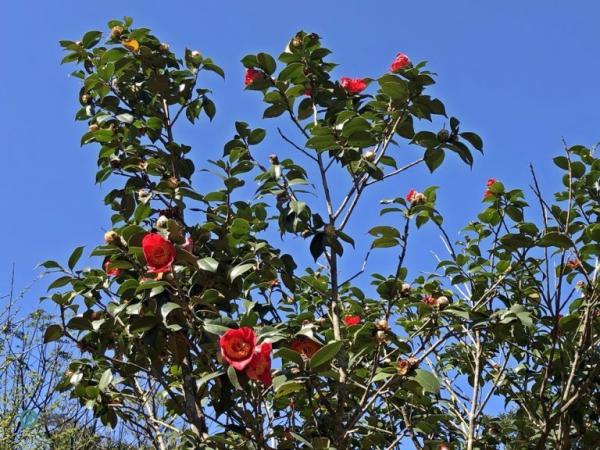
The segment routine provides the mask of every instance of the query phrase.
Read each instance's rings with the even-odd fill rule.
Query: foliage
[[[1,298],[0,331],[2,338],[0,342],[0,449],[78,449],[125,450],[135,448],[144,448],[144,439],[137,439],[135,433],[123,426],[113,430],[97,426],[92,415],[75,401],[66,398],[55,391],[55,384],[65,373],[69,359],[73,357],[71,348],[67,342],[56,341],[44,346],[44,330],[56,319],[40,308],[26,315],[22,315],[23,301],[29,289],[24,290],[16,296],[12,289],[9,294]]]
[[[368,257],[359,256],[346,226],[364,207],[364,192],[422,163],[433,172],[450,152],[472,166],[474,150],[483,150],[478,134],[463,131],[457,118],[449,117],[449,129],[427,130],[447,115],[443,102],[426,94],[435,79],[424,63],[410,64],[404,54],[396,57],[392,71],[377,78],[333,80],[335,66],[317,34],[298,31],[277,60],[265,52],[243,57],[247,89],[262,94],[265,120],[286,115],[293,128],[279,131],[280,136],[301,159],[271,155],[267,165],[258,155],[267,130],[236,121],[234,137],[225,144],[222,159],[208,162],[223,185],[210,193],[194,189],[195,165],[188,146],[174,138],[178,120],[213,119],[216,109],[208,89],[197,86],[202,73],[224,74],[211,59],[187,48],[180,59],[146,28],[133,28],[131,18],[110,22],[106,41],[100,31],[88,31],[80,41],[61,41],[68,53],[63,60],[84,66],[72,74],[82,80],[78,118],[90,125],[81,142],[100,146],[96,181],[113,183],[105,202],[113,210],[111,230],[90,255],[102,258],[102,268],[76,269],[84,249],[77,248],[65,266],[50,260],[43,267],[60,275],[49,287],[62,319],[47,331],[48,341],[63,338],[76,342],[82,352],[58,386],[90,408],[103,424],[134,423],[144,415],[149,436],[156,448],[335,448],[394,449],[409,441],[417,448],[591,448],[598,443],[598,335],[599,329],[597,284],[599,163],[589,148],[571,147],[554,161],[564,172],[564,190],[556,194],[555,203],[546,202],[534,178],[533,197],[542,212],[538,221],[521,192],[490,179],[482,213],[464,229],[459,242],[450,241],[436,202],[436,187],[381,201],[386,223],[373,223],[371,250],[393,255],[394,264],[364,281]],[[435,273],[410,275],[405,263],[410,235],[426,224],[438,228],[450,253],[438,265]],[[364,262],[362,269],[347,279],[341,279],[341,258]],[[301,269],[302,251],[311,255],[315,263]],[[420,154],[407,164],[405,146]],[[253,178],[259,186],[253,194],[245,184]],[[149,247],[148,232],[162,236]]]

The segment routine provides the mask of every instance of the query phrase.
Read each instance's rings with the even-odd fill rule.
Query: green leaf
[[[207,333],[214,334],[220,336],[224,334],[231,329],[229,328],[221,325],[205,323],[203,327],[204,331],[209,332]]]
[[[98,31],[89,31],[84,34],[84,35],[82,39],[82,44],[84,48],[88,49],[92,47],[97,44],[100,40],[102,36],[102,32]]]
[[[285,382],[278,386],[275,392],[275,398],[283,397],[292,393],[300,391],[304,389],[304,385],[303,382],[295,380],[291,380]]]
[[[238,238],[246,236],[250,230],[250,225],[248,221],[242,218],[238,218],[234,219],[231,224],[229,230],[233,237]]]
[[[199,260],[198,260],[197,264],[200,269],[205,271],[212,272],[216,272],[217,268],[218,268],[219,262],[213,258],[211,257],[206,257]]]
[[[279,358],[293,362],[301,366],[303,362],[302,356],[298,353],[286,347],[282,347],[274,352],[274,356]]]
[[[72,280],[71,276],[65,275],[67,276],[64,276],[60,277],[50,284],[47,290],[50,291],[50,290],[65,286],[67,284]]]
[[[258,64],[263,71],[270,75],[274,73],[276,69],[276,63],[273,57],[268,54],[264,53],[260,53],[256,56]]]
[[[545,235],[538,241],[538,245],[542,247],[557,247],[563,249],[568,249],[573,247],[573,243],[570,238],[565,235],[561,233],[555,232],[550,232]]]
[[[534,243],[533,239],[528,236],[521,234],[514,234],[510,233],[500,238],[500,243],[510,249],[514,249],[531,247]]]
[[[177,309],[179,309],[182,307],[178,304],[173,302],[166,302],[161,308],[161,314],[165,323],[169,313]]]
[[[440,390],[440,385],[438,379],[431,373],[427,371],[420,369],[416,369],[415,372],[414,378],[422,387],[424,392],[429,392],[438,395]]]
[[[158,323],[157,318],[152,316],[143,316],[145,317],[135,316],[131,321],[130,332],[137,332],[144,333],[154,328]]]
[[[225,74],[222,68],[217,65],[213,63],[208,63],[204,62],[202,68],[205,70],[211,71],[215,73],[216,73],[223,78],[225,78]]]
[[[310,244],[310,251],[315,261],[320,257],[323,253],[325,249],[325,237],[323,233],[317,233],[313,238]]]
[[[163,125],[163,120],[157,117],[151,116],[153,117],[149,117],[146,121],[146,126],[151,129],[156,131],[161,130],[161,129]]]
[[[205,97],[203,100],[202,106],[205,112],[211,121],[215,117],[216,113],[216,107],[215,103],[211,100]]]
[[[70,256],[68,260],[68,266],[72,271],[79,260],[83,252],[84,247],[80,246],[75,249]]]
[[[111,369],[106,369],[103,373],[99,381],[97,386],[100,391],[104,392],[111,382],[113,378],[112,374]]]
[[[239,382],[238,378],[237,373],[233,366],[229,366],[227,370],[227,375],[230,381],[234,387],[238,390],[242,390],[242,387]]]
[[[389,82],[381,84],[381,91],[385,94],[389,96],[393,99],[402,99],[406,98],[408,94],[407,87],[403,83],[393,82]]]
[[[343,343],[340,341],[333,341],[322,347],[322,348],[314,354],[310,360],[310,366],[314,369],[319,367],[323,365],[333,359],[337,354],[341,348]]]
[[[71,318],[67,324],[67,328],[77,330],[86,330],[91,331],[92,329],[91,322],[88,320],[82,317],[78,316]]]
[[[470,132],[462,132],[464,133],[460,133],[460,136],[467,141],[476,149],[480,151],[484,150],[483,149],[483,142],[481,138],[476,133]]]
[[[306,440],[305,438],[298,434],[294,432],[289,432],[289,434],[297,440],[301,442],[306,448],[310,449],[314,449],[314,448],[311,443]]]
[[[225,372],[221,370],[220,370],[213,373],[210,373],[200,378],[197,382],[197,386],[200,387],[207,383],[211,380],[220,376],[224,374]]]
[[[237,278],[251,269],[256,265],[253,263],[246,263],[248,264],[243,264],[235,267],[231,270],[230,275],[230,279],[232,282]]]
[[[272,118],[277,117],[284,113],[286,110],[286,108],[284,104],[278,103],[279,104],[274,104],[270,106],[266,109],[265,110],[263,114],[263,118]]]
[[[266,131],[264,129],[258,128],[253,130],[250,134],[248,138],[248,144],[250,145],[254,145],[258,144],[264,139],[266,135]]]
[[[425,151],[424,158],[427,166],[431,173],[432,173],[441,165],[444,160],[445,154],[443,150],[438,148],[430,148]]]
[[[368,233],[372,235],[372,236],[390,238],[400,238],[401,236],[398,230],[391,226],[377,226],[370,229]]]
[[[118,120],[123,123],[129,124],[133,123],[134,119],[134,118],[131,114],[127,113],[123,113],[116,116],[117,120]]]
[[[63,331],[61,326],[56,324],[53,324],[48,327],[45,332],[44,337],[44,343],[47,343],[58,340],[63,334]]]
[[[167,286],[168,284],[167,282],[155,280],[150,280],[144,282],[140,284],[139,285],[136,290],[136,293],[139,293],[145,290],[150,290],[161,287]]]
[[[569,162],[567,157],[563,156],[558,156],[553,159],[554,163],[560,168],[564,170],[568,170],[569,168]]]

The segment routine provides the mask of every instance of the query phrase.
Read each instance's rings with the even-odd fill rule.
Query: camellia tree
[[[190,147],[175,137],[179,121],[213,119],[216,109],[208,90],[197,84],[208,71],[223,77],[223,71],[200,52],[188,50],[179,58],[146,28],[133,28],[131,18],[111,21],[107,38],[99,31],[88,31],[80,41],[62,41],[67,61],[83,66],[72,74],[82,80],[77,119],[89,123],[81,143],[99,146],[97,180],[113,187],[104,200],[112,209],[111,228],[90,255],[100,258],[97,268],[76,268],[84,248],[76,248],[66,265],[47,260],[43,267],[60,275],[50,287],[62,320],[46,329],[46,340],[70,340],[82,351],[58,385],[92,410],[105,425],[125,421],[148,436],[155,448],[242,449],[371,449],[598,448],[600,437],[599,295],[597,273],[600,162],[587,147],[570,147],[554,161],[564,171],[563,188],[552,203],[544,199],[533,170],[533,212],[522,193],[491,178],[483,199],[484,211],[464,229],[458,242],[451,241],[436,203],[436,187],[390,195],[387,181],[420,164],[433,171],[452,153],[471,166],[473,149],[482,151],[482,141],[475,133],[464,131],[453,116],[441,130],[427,131],[447,116],[443,102],[426,94],[434,75],[400,52],[380,78],[332,78],[333,64],[318,34],[297,32],[277,60],[264,52],[243,57],[246,89],[262,95],[265,119],[287,120],[278,137],[297,158],[263,157],[266,131],[238,121],[221,159],[207,162],[223,184],[215,190],[199,189],[192,182],[199,155],[193,161]],[[410,273],[404,261],[417,229],[425,225],[439,230],[448,251],[431,274]],[[367,277],[368,257],[358,251],[347,227],[362,211],[361,224],[369,227],[370,251],[387,252],[389,263]],[[379,219],[365,214],[365,191],[377,191],[379,185],[387,191]],[[361,269],[346,276],[340,269],[345,258]],[[420,151],[416,160],[405,162],[407,145]],[[251,179],[259,184],[255,192],[245,185]]]

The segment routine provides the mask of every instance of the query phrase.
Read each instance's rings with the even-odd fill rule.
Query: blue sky
[[[512,186],[528,186],[528,162],[534,162],[542,178],[542,187],[551,193],[558,180],[550,158],[561,152],[561,141],[591,145],[600,138],[599,82],[600,44],[596,31],[600,5],[589,1],[505,1],[499,2],[453,1],[403,2],[398,0],[370,2],[350,0],[343,2],[306,1],[288,2],[264,1],[250,2],[150,1],[3,1],[0,17],[0,42],[4,42],[0,78],[0,130],[3,160],[0,166],[0,184],[4,197],[0,229],[3,243],[0,255],[0,295],[8,291],[11,265],[16,264],[16,288],[26,287],[37,275],[36,264],[48,258],[65,260],[76,245],[86,245],[89,250],[100,242],[109,224],[110,211],[102,204],[107,188],[94,185],[96,148],[78,148],[84,125],[74,122],[79,84],[67,75],[72,68],[58,65],[62,55],[58,39],[77,39],[88,29],[104,29],[108,19],[131,15],[137,26],[147,26],[179,52],[187,46],[210,56],[226,70],[227,80],[206,80],[214,90],[218,111],[214,124],[182,128],[179,139],[195,147],[194,159],[202,167],[204,159],[220,157],[223,143],[231,137],[235,119],[261,127],[262,104],[257,93],[243,92],[240,57],[263,50],[277,55],[297,29],[315,31],[324,38],[324,44],[335,52],[331,58],[341,64],[336,76],[376,76],[383,73],[398,50],[406,53],[415,61],[426,59],[439,77],[433,93],[445,102],[448,112],[460,118],[465,128],[479,133],[484,138],[486,155],[477,157],[472,170],[451,156],[434,176],[420,168],[390,182],[385,189],[367,196],[370,204],[351,229],[357,242],[365,239],[366,230],[377,223],[374,214],[378,198],[403,195],[411,188],[439,184],[439,207],[445,213],[452,236],[481,208],[481,195],[486,180],[493,176]],[[435,266],[429,250],[440,250],[436,234],[425,230],[420,244],[409,254],[409,263],[422,268]],[[264,156],[278,152],[284,145],[272,135],[263,146]],[[27,301],[34,306],[47,282],[37,282]],[[385,257],[374,258],[374,268],[385,269]],[[357,259],[347,262],[348,272],[361,264]]]

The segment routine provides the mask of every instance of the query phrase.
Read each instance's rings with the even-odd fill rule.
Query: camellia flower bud
[[[402,377],[408,375],[418,364],[418,359],[411,357],[406,359],[400,359],[397,363],[396,367],[398,374]]]
[[[159,47],[159,49],[161,52],[165,52],[165,53],[169,51],[170,49],[170,47],[168,43],[161,43]]]
[[[410,63],[410,61],[407,55],[403,53],[398,53],[397,55],[391,64],[390,69],[391,72],[395,72],[401,69],[408,67]]]
[[[362,319],[360,315],[347,315],[343,317],[343,321],[346,326],[351,326],[360,324],[362,321]]]
[[[91,96],[88,94],[83,94],[81,97],[81,102],[84,104],[89,104],[91,100]]]
[[[276,197],[277,203],[281,204],[286,202],[290,200],[289,196],[287,192],[280,192]]]
[[[419,192],[414,189],[411,189],[405,198],[412,205],[416,205],[425,203],[427,199],[425,195],[424,194]]]
[[[146,203],[151,199],[152,195],[151,191],[150,190],[146,188],[142,188],[137,191],[138,200],[141,202]]]
[[[376,338],[377,342],[382,343],[388,342],[387,341],[388,339],[386,331],[382,330],[378,330],[376,333]]]
[[[111,231],[107,231],[104,235],[104,240],[107,244],[112,245],[117,245],[121,243],[121,241],[120,236],[113,230],[109,230]]]
[[[450,134],[448,130],[446,129],[441,129],[437,134],[437,138],[439,142],[444,143],[448,141],[450,137]]]
[[[388,321],[385,319],[381,319],[376,321],[375,325],[378,330],[382,330],[385,331],[389,330],[389,328]]]
[[[414,198],[413,203],[416,204],[422,204],[426,202],[427,200],[426,196],[422,193],[417,193]]]
[[[199,51],[195,50],[191,52],[192,59],[193,58],[199,58],[201,55]]]
[[[410,284],[405,282],[405,283],[402,284],[401,289],[401,294],[407,296],[405,295],[409,295],[411,291],[411,286]]]
[[[363,91],[367,87],[367,83],[362,78],[356,78],[342,77],[340,80],[340,86],[350,94],[358,94]]]
[[[292,47],[297,48],[301,47],[302,45],[302,38],[299,36],[297,36],[293,38],[292,43]]]
[[[99,127],[98,124],[94,123],[88,126],[90,127],[87,129],[91,132],[95,132],[98,131]]]
[[[436,299],[436,306],[440,309],[444,309],[449,303],[449,299],[445,296],[441,296]]]
[[[169,219],[166,216],[162,215],[157,219],[155,226],[161,229],[165,229],[168,227],[168,223]]]
[[[368,151],[363,154],[363,158],[367,161],[371,162],[374,161],[375,157],[375,153],[372,151]]]
[[[261,71],[256,69],[251,68],[247,68],[245,74],[244,82],[245,86],[248,86],[260,79],[265,78],[265,74]]]
[[[431,295],[426,295],[422,298],[422,302],[427,305],[432,306],[437,306],[437,300]]]
[[[123,27],[117,25],[117,26],[112,27],[111,32],[110,34],[112,38],[119,38],[122,34],[124,30]]]
[[[169,188],[174,189],[178,188],[179,186],[179,180],[177,177],[173,176],[166,180],[166,184]]]

